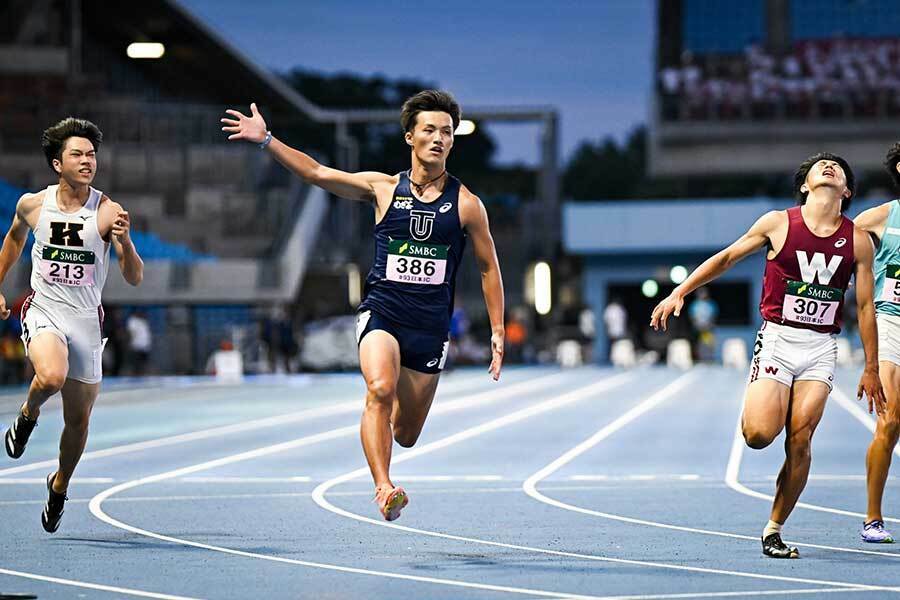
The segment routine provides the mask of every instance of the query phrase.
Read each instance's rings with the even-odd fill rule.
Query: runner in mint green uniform
[[[863,541],[873,543],[893,543],[893,536],[884,527],[882,508],[883,492],[890,467],[893,450],[900,436],[900,200],[893,200],[862,213],[855,219],[856,225],[869,233],[876,242],[877,248],[873,264],[875,279],[874,297],[878,332],[878,348],[879,370],[887,403],[886,410],[878,416],[875,434],[867,452],[867,484],[868,500],[867,515],[861,534]],[[896,186],[900,190],[900,172],[897,167],[900,160],[900,143],[893,146],[888,153],[885,165]]]

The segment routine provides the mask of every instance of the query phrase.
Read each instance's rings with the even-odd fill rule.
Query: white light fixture
[[[545,262],[539,262],[534,267],[534,302],[536,312],[541,315],[546,315],[550,312],[552,305],[551,270],[549,264]]]
[[[649,279],[644,281],[641,287],[642,294],[646,297],[651,298],[655,297],[658,293],[659,289],[658,283],[655,280]]]
[[[460,136],[468,135],[472,134],[476,130],[476,125],[474,121],[468,120],[461,120],[455,131],[455,135]]]
[[[162,57],[165,52],[165,47],[162,43],[140,42],[130,43],[126,51],[128,57],[134,59],[157,59]]]
[[[670,271],[670,277],[671,281],[677,285],[682,283],[686,279],[688,275],[688,271],[686,267],[679,265],[675,265]]]
[[[351,263],[347,266],[348,288],[348,300],[351,307],[357,307],[360,303],[362,294],[360,272],[356,264]]]

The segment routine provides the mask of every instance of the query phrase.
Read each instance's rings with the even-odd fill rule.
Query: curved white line
[[[543,503],[565,510],[616,521],[677,531],[758,542],[759,538],[741,534],[683,526],[623,516],[594,510],[563,502],[545,495],[536,488],[539,483],[645,413],[656,407],[681,388],[669,390],[665,389],[647,399],[601,429],[592,436],[574,447],[525,480],[522,487],[527,495]],[[726,472],[726,481],[732,489],[740,488],[754,495],[758,493],[745,487],[737,481],[737,477],[743,445],[740,416],[739,418]],[[803,547],[861,554],[885,556],[891,558],[900,559],[900,554],[888,552],[793,542],[790,543]]]
[[[408,527],[367,517],[341,509],[330,503],[325,496],[330,489],[337,485],[360,477],[368,473],[368,468],[361,468],[320,484],[313,492],[313,500],[324,509],[347,518],[375,525],[415,534],[476,544],[600,562],[660,568],[664,569],[796,583],[805,583],[836,587],[871,590],[900,591],[888,587],[813,579],[788,577],[747,572],[678,565],[553,550],[542,548],[511,544]],[[569,393],[555,400],[548,401],[465,430],[399,455],[392,459],[393,465],[472,438],[476,436],[520,421],[524,419],[597,394],[601,392],[602,383]],[[670,388],[680,389],[695,375],[689,371],[654,394],[663,398],[668,397]]]
[[[85,452],[81,457],[80,462],[195,441],[214,438],[232,434],[293,424],[322,417],[336,416],[361,411],[362,405],[360,400],[301,410],[279,415],[160,438],[116,446],[100,450]],[[537,376],[509,387],[519,389],[542,389],[546,386],[555,384],[566,376],[561,373]],[[0,469],[0,477],[56,466],[59,460],[55,458],[42,461]],[[469,382],[461,382],[449,393],[453,396],[459,395],[461,390],[485,386],[484,381],[472,386]],[[444,407],[460,405],[469,406],[472,401],[470,393],[457,400],[439,404]],[[491,391],[478,394],[475,401],[489,403],[495,400],[495,395]]]
[[[199,599],[188,597],[164,594],[92,583],[40,575],[0,568],[0,575],[5,575],[46,582],[70,586],[142,597],[164,600],[197,600]]]
[[[102,503],[115,494],[143,485],[175,478],[191,473],[252,459],[356,433],[359,425],[351,425],[270,446],[260,448],[120,484],[108,489],[93,497],[88,505],[91,513],[100,520],[114,527],[147,537],[182,545],[234,555],[334,571],[459,587],[555,598],[591,599],[595,597],[541,590],[485,584],[363,569],[273,556],[211,545],[161,534],[129,525],[110,516],[103,511]],[[490,393],[494,401],[507,397],[512,397],[527,391],[535,392],[535,381],[531,380]],[[435,413],[448,412],[479,403],[484,394],[477,394],[436,408]],[[633,374],[620,374],[602,382],[607,387],[624,384],[632,378]],[[543,379],[538,389],[557,382],[548,380],[557,376]],[[521,386],[528,386],[528,391]],[[601,385],[595,384],[591,388]]]
[[[744,447],[744,443],[741,422],[741,415],[739,414],[737,422],[731,451],[725,477],[725,481],[728,487],[741,494],[770,502],[774,501],[774,496],[753,490],[739,482],[740,465]],[[797,502],[796,507],[814,511],[840,515],[862,519],[867,518],[864,513],[855,512],[804,502]],[[861,410],[848,399],[836,386],[832,391],[832,394],[841,406],[848,410],[855,416],[859,418],[852,409]],[[900,558],[898,553],[845,549],[842,551],[852,551],[857,553],[874,554],[896,558]],[[894,518],[884,518],[888,522],[900,523],[900,519]],[[844,402],[849,403],[850,407],[846,406]],[[808,544],[804,544],[811,547],[817,547]]]

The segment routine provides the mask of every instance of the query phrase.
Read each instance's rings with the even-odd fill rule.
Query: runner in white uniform
[[[35,371],[26,400],[4,439],[7,454],[14,459],[21,457],[45,401],[57,392],[62,392],[64,427],[60,442],[59,468],[47,477],[48,501],[42,514],[42,526],[51,533],[57,530],[63,511],[67,487],[85,446],[91,409],[100,389],[103,342],[101,292],[107,276],[111,244],[115,249],[121,272],[130,285],[139,285],[143,275],[143,264],[130,238],[129,214],[91,185],[97,169],[96,152],[103,135],[94,124],[80,119],[68,118],[46,130],[41,140],[48,164],[58,176],[58,183],[34,194],[25,194],[18,202],[12,224],[0,250],[0,285],[22,253],[31,229],[36,239],[32,249],[31,293],[22,307],[23,341]],[[0,293],[0,319],[10,317],[5,298]]]

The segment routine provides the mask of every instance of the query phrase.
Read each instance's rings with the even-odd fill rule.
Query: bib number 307
[[[842,296],[842,291],[838,289],[795,281],[788,281],[783,307],[782,315],[785,320],[803,324],[827,326],[834,324]]]
[[[389,242],[386,270],[386,276],[388,280],[397,282],[427,285],[442,285],[445,279],[448,247],[401,240],[395,240]]]

